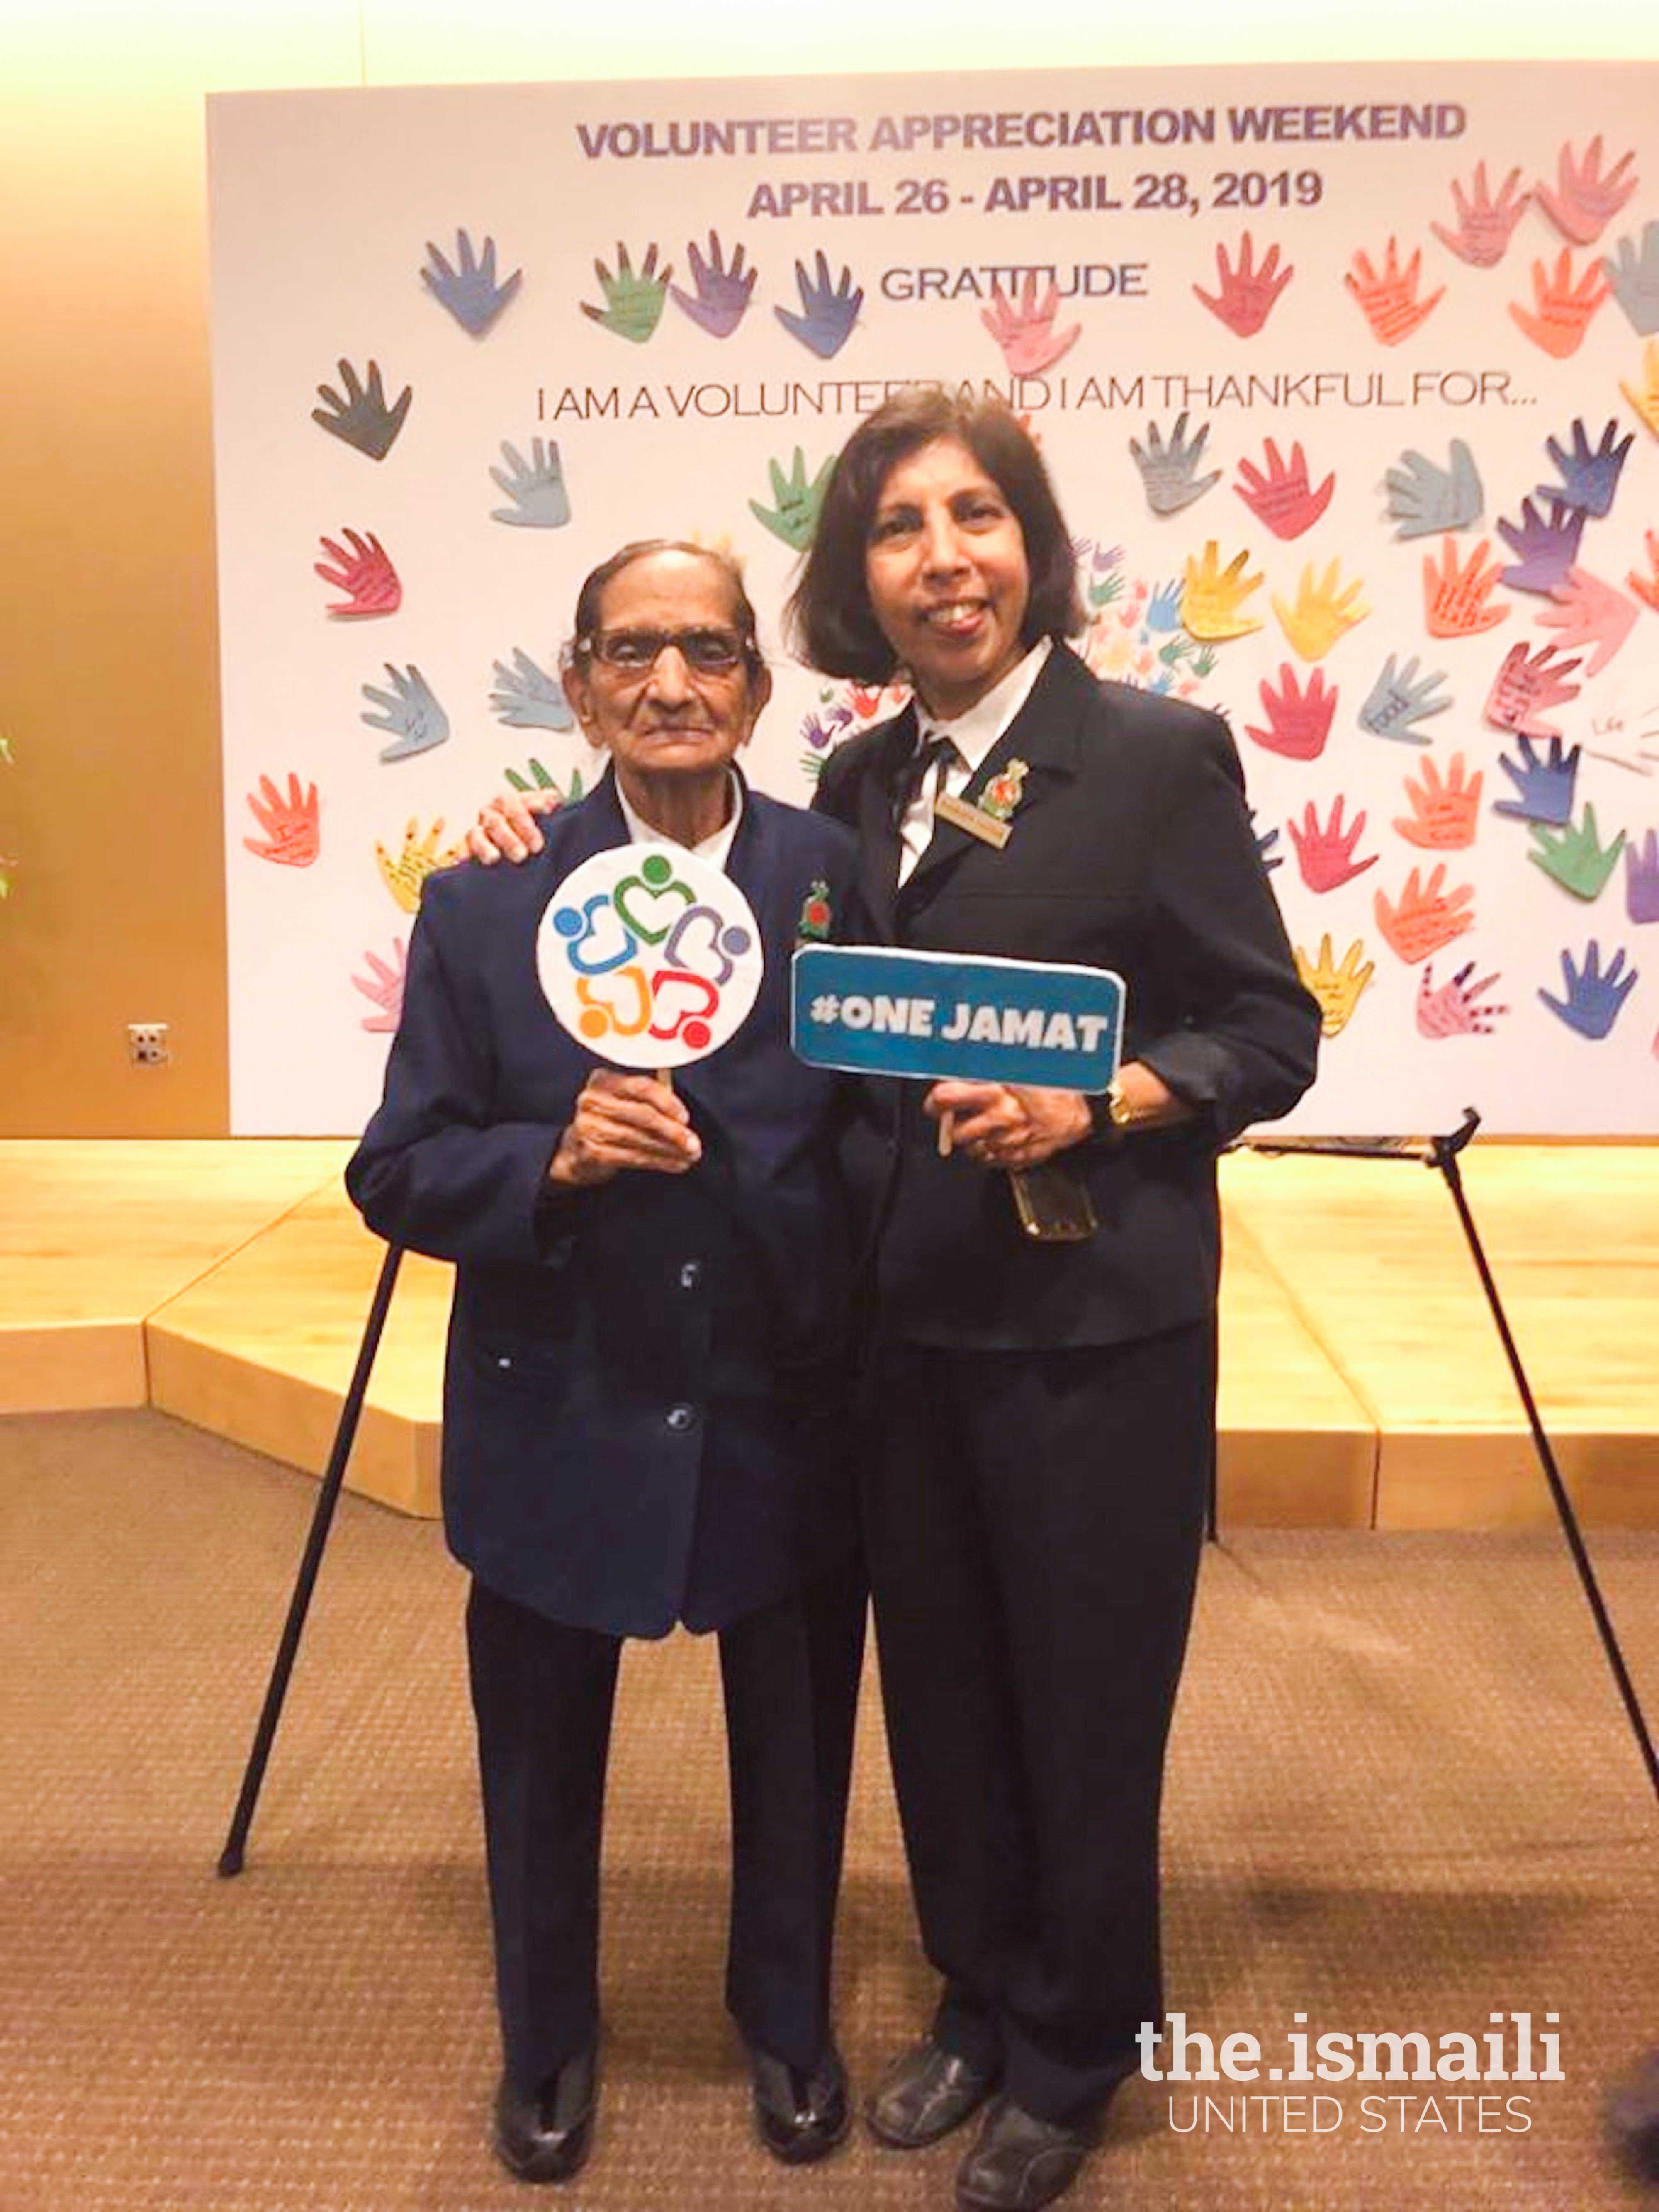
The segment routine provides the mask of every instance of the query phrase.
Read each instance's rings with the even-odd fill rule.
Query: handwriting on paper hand
[[[710,230],[708,256],[706,260],[695,241],[688,243],[688,258],[695,289],[692,294],[678,286],[670,286],[671,295],[682,312],[711,336],[723,340],[735,331],[750,305],[757,274],[757,269],[744,270],[744,249],[741,242],[735,246],[729,269],[724,264],[722,247],[717,234]]]
[[[1395,536],[1402,540],[1468,527],[1479,519],[1484,504],[1484,490],[1469,447],[1462,440],[1451,441],[1449,470],[1443,471],[1418,451],[1407,450],[1401,456],[1401,465],[1385,471],[1389,517],[1399,525]]]
[[[442,817],[436,817],[423,837],[419,835],[418,819],[411,817],[406,824],[403,846],[395,855],[377,840],[374,849],[380,872],[394,900],[404,912],[413,914],[417,908],[425,880],[429,874],[465,856],[464,846],[441,851],[441,841],[445,824]]]
[[[331,618],[371,617],[395,613],[401,605],[401,586],[396,570],[377,537],[372,532],[362,534],[348,527],[343,532],[346,544],[324,536],[319,541],[330,561],[313,562],[313,572],[336,590],[346,593],[344,599],[328,604],[325,611]]]
[[[657,273],[657,244],[651,243],[638,274],[634,271],[627,248],[619,240],[617,250],[617,270],[614,276],[597,257],[593,267],[605,304],[602,308],[581,301],[583,314],[621,338],[637,344],[647,342],[658,326],[664,307],[672,267],[667,264]]]
[[[1419,660],[1414,656],[1397,671],[1395,655],[1389,654],[1358,714],[1360,726],[1374,736],[1425,746],[1431,742],[1429,733],[1419,732],[1418,723],[1448,708],[1454,703],[1449,696],[1436,696],[1437,688],[1446,680],[1444,672],[1436,671],[1418,678]]]
[[[775,459],[768,462],[774,504],[770,509],[752,498],[749,502],[750,510],[765,528],[796,551],[805,551],[811,543],[825,491],[836,465],[836,455],[830,455],[809,481],[802,447],[794,447],[791,468],[787,475]]]
[[[1344,591],[1340,590],[1340,561],[1334,559],[1316,584],[1313,563],[1304,567],[1293,605],[1273,594],[1272,605],[1288,641],[1301,658],[1310,661],[1322,658],[1347,631],[1365,618],[1370,610],[1358,602],[1364,589],[1363,579],[1357,579]]]
[[[1589,939],[1582,967],[1573,960],[1570,949],[1563,948],[1559,956],[1565,987],[1565,997],[1559,998],[1540,988],[1537,996],[1569,1027],[1589,1041],[1601,1041],[1609,1034],[1640,973],[1633,966],[1626,972],[1626,954],[1623,947],[1616,950],[1605,972],[1601,969],[1599,940]]]
[[[412,387],[406,386],[394,406],[386,407],[380,366],[371,359],[366,388],[350,362],[343,358],[337,363],[343,393],[325,384],[317,387],[323,405],[312,410],[312,419],[333,435],[377,461],[384,459],[398,435],[412,402]]]
[[[1530,193],[1517,191],[1521,173],[1519,167],[1511,168],[1496,199],[1490,195],[1486,164],[1482,160],[1475,168],[1473,196],[1466,195],[1460,183],[1454,178],[1450,187],[1458,222],[1455,232],[1433,222],[1430,228],[1443,245],[1471,266],[1491,269],[1502,261],[1514,228],[1529,201]]]
[[[532,438],[528,461],[514,445],[503,440],[501,448],[507,467],[490,466],[490,477],[513,504],[491,509],[491,519],[510,526],[547,529],[562,527],[570,521],[571,508],[556,441]]]
[[[1584,669],[1588,678],[1597,674],[1621,647],[1638,618],[1638,608],[1610,586],[1576,566],[1551,594],[1557,605],[1538,613],[1539,624],[1560,629],[1563,647],[1591,646],[1595,648]]]
[[[1644,225],[1639,248],[1629,236],[1617,240],[1613,256],[1603,258],[1601,265],[1622,311],[1638,335],[1649,337],[1659,331],[1659,221],[1649,221]]]
[[[366,950],[363,955],[370,972],[367,976],[353,974],[350,979],[355,988],[375,1006],[376,1012],[362,1018],[361,1026],[366,1032],[387,1033],[395,1031],[400,1022],[405,978],[406,955],[404,939],[396,938],[392,944],[391,962],[381,960],[373,950]]]
[[[434,297],[471,336],[483,336],[519,291],[522,271],[515,271],[499,285],[496,281],[496,249],[494,237],[485,237],[482,258],[476,258],[470,234],[463,229],[457,232],[457,264],[453,266],[434,242],[427,242],[428,262],[420,271],[423,281]]]
[[[1518,643],[1504,656],[1484,708],[1484,718],[1492,726],[1535,738],[1558,738],[1559,729],[1543,718],[1549,711],[1576,698],[1581,687],[1565,680],[1580,666],[1577,659],[1562,660],[1556,647],[1548,644],[1530,656],[1524,643]]]
[[[1483,774],[1478,770],[1466,781],[1464,755],[1461,751],[1451,756],[1447,776],[1443,782],[1431,757],[1424,758],[1420,781],[1407,775],[1403,784],[1412,809],[1411,816],[1395,817],[1393,827],[1407,842],[1421,848],[1434,850],[1463,849],[1474,845],[1477,833],[1478,805],[1483,785]]]
[[[262,840],[245,836],[244,847],[257,858],[282,866],[308,867],[317,860],[320,848],[319,799],[315,781],[302,788],[298,775],[289,771],[285,797],[269,776],[260,775],[258,794],[246,793],[246,800],[264,834]]]
[[[1557,827],[1534,821],[1528,830],[1535,848],[1527,857],[1571,896],[1589,902],[1600,896],[1613,872],[1626,842],[1622,830],[1606,848],[1600,844],[1594,806],[1586,803],[1582,823]]]
[[[1251,234],[1243,233],[1237,267],[1231,266],[1224,244],[1216,247],[1219,292],[1212,296],[1194,283],[1192,290],[1202,304],[1239,337],[1249,337],[1259,333],[1295,271],[1291,264],[1279,270],[1279,249],[1276,243],[1269,247],[1259,268],[1255,265]]]
[[[1336,486],[1334,473],[1329,473],[1317,490],[1310,489],[1309,471],[1301,443],[1293,444],[1289,462],[1284,460],[1273,439],[1268,438],[1265,446],[1266,469],[1260,469],[1246,458],[1238,462],[1241,482],[1233,487],[1255,515],[1280,539],[1290,541],[1303,533],[1322,516]]]
[[[1412,965],[1437,951],[1473,926],[1475,919],[1469,904],[1474,896],[1474,886],[1466,883],[1447,894],[1443,889],[1447,867],[1442,863],[1435,867],[1425,886],[1417,868],[1411,870],[1397,902],[1391,902],[1381,890],[1374,895],[1374,908],[1379,929],[1389,945],[1403,961]]]
[[[1565,359],[1578,350],[1593,316],[1608,295],[1610,288],[1600,264],[1592,261],[1575,283],[1569,248],[1563,248],[1552,274],[1540,260],[1532,264],[1534,304],[1530,312],[1518,303],[1510,302],[1508,313],[1523,333],[1553,358]]]
[[[1520,738],[1518,760],[1502,756],[1498,763],[1515,788],[1515,799],[1494,801],[1493,812],[1528,822],[1564,824],[1571,820],[1582,747],[1576,744],[1565,753],[1559,736],[1550,738],[1547,757],[1540,761],[1530,737]]]
[[[1383,269],[1379,275],[1364,251],[1355,251],[1352,270],[1344,276],[1344,283],[1361,307],[1376,337],[1385,345],[1397,345],[1419,328],[1445,294],[1443,285],[1425,300],[1418,299],[1422,257],[1420,248],[1414,250],[1404,270],[1400,268],[1396,237],[1389,237]]]
[[[818,358],[830,360],[842,349],[853,331],[864,296],[862,288],[854,288],[851,269],[843,266],[838,281],[832,277],[827,256],[820,250],[816,254],[816,281],[809,277],[802,262],[795,262],[795,275],[803,312],[799,315],[775,306],[773,312],[781,325]]]
[[[1540,181],[1535,188],[1538,201],[1562,235],[1581,246],[1592,244],[1638,188],[1638,178],[1630,172],[1635,158],[1633,151],[1625,153],[1605,176],[1601,175],[1602,140],[1599,133],[1590,140],[1582,163],[1575,157],[1570,142],[1561,145],[1558,163],[1558,187],[1553,190]]]
[[[573,728],[574,718],[556,670],[544,669],[521,647],[514,647],[512,668],[498,659],[492,664],[495,684],[489,696],[492,713],[507,726],[517,728],[544,728],[561,732]]]
[[[1005,296],[994,278],[991,307],[981,310],[981,321],[999,346],[1008,370],[1016,376],[1040,375],[1068,351],[1080,334],[1080,323],[1058,332],[1054,328],[1060,301],[1056,282],[1052,279],[1039,301],[1036,270],[1027,272],[1018,309]]]
[[[1500,574],[1498,563],[1485,564],[1491,541],[1483,538],[1470,554],[1466,565],[1458,565],[1456,541],[1449,536],[1443,539],[1439,568],[1431,555],[1425,555],[1423,564],[1426,628],[1431,636],[1448,638],[1469,635],[1486,631],[1507,617],[1511,610],[1506,605],[1491,605],[1487,604]]]
[[[1188,556],[1184,565],[1185,584],[1182,599],[1182,623],[1193,638],[1223,641],[1261,629],[1261,622],[1243,614],[1243,602],[1263,581],[1261,572],[1246,579],[1243,573],[1250,557],[1248,550],[1241,550],[1223,571],[1220,565],[1218,541],[1207,540],[1200,559]]]
[[[1320,1006],[1322,1035],[1334,1037],[1346,1026],[1374,974],[1374,963],[1364,959],[1363,940],[1356,939],[1350,944],[1339,967],[1334,962],[1332,939],[1328,933],[1322,935],[1317,962],[1310,960],[1301,945],[1292,949],[1300,979]]]
[[[1293,817],[1288,825],[1304,882],[1316,893],[1325,893],[1340,886],[1376,863],[1377,854],[1357,860],[1354,852],[1368,817],[1363,808],[1346,829],[1343,824],[1345,798],[1338,794],[1327,821],[1321,823],[1314,801],[1308,801],[1300,827]]]
[[[361,688],[364,696],[378,706],[380,712],[362,711],[359,719],[370,726],[391,732],[394,740],[379,752],[382,763],[392,763],[428,751],[447,742],[451,733],[448,718],[419,669],[411,663],[404,672],[388,663],[386,667],[391,691],[365,684]]]
[[[1189,447],[1186,441],[1188,414],[1183,411],[1176,419],[1167,447],[1156,421],[1148,425],[1146,447],[1132,437],[1129,448],[1143,481],[1149,507],[1155,514],[1168,515],[1180,512],[1207,492],[1222,477],[1218,468],[1199,478],[1197,472],[1209,434],[1209,424],[1201,425]]]
[[[1425,966],[1420,981],[1415,1010],[1416,1027],[1424,1037],[1438,1042],[1453,1036],[1492,1034],[1497,1019],[1509,1015],[1508,1006],[1483,1004],[1486,993],[1501,979],[1498,970],[1471,982],[1475,963],[1472,959],[1458,969],[1449,981],[1437,988],[1434,984],[1432,963]]]

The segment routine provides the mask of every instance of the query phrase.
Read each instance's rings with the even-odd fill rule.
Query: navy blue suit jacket
[[[717,1628],[781,1597],[845,1552],[854,1538],[848,1455],[829,1448],[843,1409],[850,1260],[846,1206],[834,1158],[839,1079],[798,1061],[788,1048],[788,965],[808,894],[824,884],[839,927],[857,905],[853,842],[841,826],[747,792],[727,870],[755,909],[765,951],[765,973],[753,1012],[732,1041],[674,1078],[705,1148],[699,1165],[681,1177],[636,1171],[547,1202],[546,1170],[594,1057],[554,1021],[536,978],[537,926],[555,888],[578,864],[628,836],[609,774],[584,802],[545,821],[546,850],[522,867],[462,866],[428,878],[411,941],[402,1019],[388,1061],[384,1099],[346,1172],[349,1189],[371,1226],[388,1239],[458,1264],[445,1380],[442,1486],[447,1535],[455,1554],[487,1585],[562,1622],[616,1634],[660,1636],[675,1624]]]

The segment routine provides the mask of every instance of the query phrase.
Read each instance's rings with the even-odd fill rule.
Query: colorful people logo
[[[685,1065],[719,1048],[735,1034],[754,1004],[763,965],[756,921],[741,891],[718,869],[684,850],[630,845],[593,855],[564,879],[544,913],[538,941],[538,969],[544,993],[560,1023],[601,1058],[622,1066],[656,1070]]]

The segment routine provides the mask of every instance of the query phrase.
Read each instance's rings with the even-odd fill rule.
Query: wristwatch
[[[1092,1134],[1118,1142],[1135,1124],[1136,1117],[1133,1105],[1125,1095],[1120,1080],[1115,1078],[1103,1094],[1091,1095],[1087,1101]]]

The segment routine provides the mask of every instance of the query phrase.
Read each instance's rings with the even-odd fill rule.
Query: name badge
[[[942,793],[933,805],[935,819],[946,822],[997,850],[1004,848],[1012,833],[1010,822],[998,818],[954,794]]]

